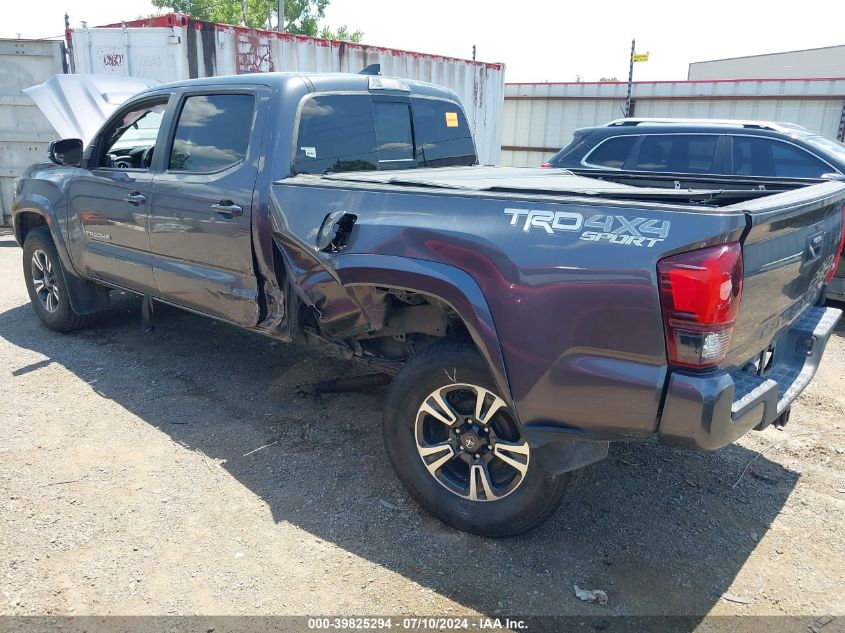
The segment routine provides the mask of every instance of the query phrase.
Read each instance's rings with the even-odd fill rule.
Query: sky
[[[685,80],[689,62],[745,55],[845,44],[845,3],[841,0],[805,0],[775,3],[749,0],[685,2],[681,0],[570,2],[559,0],[331,0],[324,22],[334,28],[345,23],[350,29],[364,31],[363,43],[470,59],[475,44],[478,60],[505,63],[507,82],[575,81],[596,81],[603,77],[627,78],[631,38],[636,37],[638,53],[650,52],[649,62],[635,64],[635,80]],[[64,13],[68,11],[74,28],[84,19],[91,26],[144,16],[157,12],[148,0],[41,0],[31,3],[5,0],[0,37],[40,38],[62,34]]]

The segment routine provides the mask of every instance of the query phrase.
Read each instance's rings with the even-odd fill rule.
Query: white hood
[[[80,138],[86,146],[103,123],[119,106],[135,94],[160,83],[156,79],[103,75],[81,74],[60,74],[52,77],[43,83],[23,90],[23,92],[30,96],[62,138]]]

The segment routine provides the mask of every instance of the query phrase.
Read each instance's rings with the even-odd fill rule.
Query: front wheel
[[[383,423],[387,453],[398,476],[409,491],[428,512],[456,528],[481,535],[501,537],[514,535],[533,529],[552,515],[561,503],[570,480],[570,474],[551,475],[532,456],[531,448],[522,436],[514,412],[497,391],[482,360],[471,345],[459,343],[439,343],[410,360],[395,378],[387,398]]]
[[[64,274],[59,257],[47,226],[39,226],[31,230],[27,235],[23,245],[23,271],[28,292],[34,310],[41,321],[50,329],[61,332],[68,332],[84,326],[90,321],[89,317],[77,314],[70,304]]]

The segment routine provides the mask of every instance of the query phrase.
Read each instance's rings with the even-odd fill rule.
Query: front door
[[[253,266],[251,232],[252,196],[259,165],[262,119],[259,115],[259,92],[222,91],[183,94],[173,127],[174,131],[159,173],[154,180],[150,211],[150,246],[153,257],[153,272],[159,295],[167,301],[245,326],[255,325],[259,319],[258,288]]]
[[[69,185],[69,214],[68,223],[74,263],[85,274],[141,293],[155,293],[155,286],[150,258],[147,220],[153,175],[151,164],[168,99],[165,95],[131,105],[116,114],[92,144],[91,155]]]

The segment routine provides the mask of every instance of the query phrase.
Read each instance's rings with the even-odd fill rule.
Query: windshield
[[[801,135],[801,139],[816,148],[820,150],[830,157],[835,159],[840,163],[839,168],[845,168],[845,144],[833,139],[819,135],[811,134],[806,135]]]

